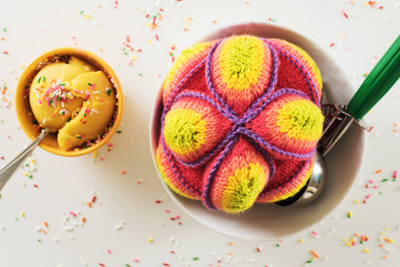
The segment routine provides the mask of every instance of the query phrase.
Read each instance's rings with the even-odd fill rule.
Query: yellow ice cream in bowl
[[[17,86],[15,99],[17,116],[21,126],[30,139],[34,140],[39,134],[42,129],[47,128],[53,131],[38,145],[51,153],[64,156],[77,156],[93,152],[108,142],[116,131],[122,117],[123,103],[122,93],[120,84],[113,70],[99,57],[87,51],[77,48],[59,48],[45,53],[33,61],[22,74]]]

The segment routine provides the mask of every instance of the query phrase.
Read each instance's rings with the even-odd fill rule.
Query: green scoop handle
[[[400,77],[400,34],[398,37],[371,71],[362,84],[347,106],[347,110],[355,119],[360,120],[364,117],[391,88]]]

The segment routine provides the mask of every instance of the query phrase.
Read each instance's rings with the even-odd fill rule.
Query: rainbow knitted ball
[[[322,81],[320,73],[315,63],[307,53],[298,47],[285,41],[276,39],[264,39],[252,36],[234,36],[229,38],[207,43],[199,43],[183,51],[172,67],[163,85],[163,100],[164,108],[161,120],[162,125],[157,155],[157,165],[163,179],[172,190],[185,197],[201,200],[207,208],[222,210],[233,213],[241,212],[249,208],[256,202],[270,203],[283,200],[296,194],[307,182],[310,177],[314,162],[317,142],[321,135],[324,118],[320,109],[320,102],[322,91]]]

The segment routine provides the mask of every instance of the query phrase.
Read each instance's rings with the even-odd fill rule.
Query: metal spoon
[[[334,105],[325,105],[326,116],[323,133],[319,142],[315,161],[312,173],[308,182],[298,193],[291,197],[282,201],[276,202],[277,205],[286,206],[298,203],[307,203],[316,198],[317,192],[321,190],[327,174],[327,168],[324,158],[343,135],[354,121],[366,130],[371,130],[364,122],[363,118],[379,101],[392,87],[400,77],[400,34],[366,78],[347,106],[343,105],[338,106]]]
[[[45,128],[47,129],[43,129],[37,138],[21,153],[8,164],[3,168],[0,171],[0,193],[10,179],[24,162],[31,153],[38,145],[48,134],[52,132],[50,128]]]

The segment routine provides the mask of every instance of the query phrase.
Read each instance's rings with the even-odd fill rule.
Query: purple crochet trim
[[[161,131],[161,138],[163,150],[166,155],[175,175],[182,185],[191,192],[199,196],[203,195],[204,201],[207,207],[211,209],[216,209],[209,197],[210,187],[214,179],[214,176],[223,160],[230,151],[240,134],[245,135],[250,144],[259,152],[260,152],[270,167],[270,173],[268,181],[270,181],[275,173],[275,167],[271,158],[261,146],[267,147],[271,150],[283,155],[295,158],[306,159],[314,156],[315,151],[305,154],[292,153],[277,148],[250,130],[246,129],[243,125],[249,122],[259,115],[262,110],[277,97],[286,94],[294,94],[309,99],[308,95],[295,89],[285,88],[279,90],[271,94],[276,85],[279,62],[276,49],[274,45],[281,49],[283,49],[275,43],[265,39],[259,38],[266,43],[270,50],[272,55],[272,71],[268,85],[264,94],[253,102],[253,103],[241,119],[237,114],[223,99],[216,91],[212,81],[212,57],[221,40],[214,45],[209,52],[207,58],[203,60],[182,79],[173,91],[168,99],[164,108],[161,120],[162,124]],[[169,148],[166,146],[164,136],[165,116],[170,109],[177,101],[184,97],[190,97],[203,99],[209,103],[214,107],[224,116],[234,123],[232,130],[227,135],[220,144],[207,154],[195,161],[187,163],[174,156]],[[186,167],[195,167],[201,165],[223,148],[225,145],[225,148],[214,164],[207,179],[204,192],[202,192],[194,187],[184,179],[175,165],[174,158]],[[178,94],[191,78],[205,63],[206,67],[207,87],[215,98],[222,106],[210,98],[200,93],[186,93]],[[279,50],[278,52],[287,58],[292,57],[300,66],[300,67],[292,62],[302,73],[310,88],[311,95],[314,101],[320,106],[318,93],[310,75],[303,65],[294,56],[287,52],[288,56]],[[310,161],[306,161],[302,166],[291,178],[295,177]],[[267,185],[266,184],[263,193],[258,198],[277,191],[281,189],[265,193]],[[290,184],[297,180],[295,178]],[[314,99],[316,94],[317,100]]]
[[[275,43],[267,39],[261,39],[265,42],[273,45],[284,51],[285,52],[278,51],[280,54],[288,59],[290,58],[298,63],[298,65],[294,64],[301,72],[306,81],[309,86],[310,90],[310,93],[312,96],[314,102],[314,104],[315,102],[320,109],[320,104],[319,95],[315,85],[309,73],[305,67],[300,61],[287,51],[285,51],[282,47]],[[309,78],[310,80],[307,79]],[[314,98],[316,97],[317,99]]]
[[[233,122],[237,122],[238,121],[238,117],[229,113],[227,113],[225,109],[224,109],[220,106],[212,99],[203,94],[199,93],[190,92],[186,93],[182,93],[177,96],[171,105],[172,106],[180,99],[184,97],[189,97],[198,98],[202,99],[206,101],[216,108],[220,113],[228,119]]]
[[[246,138],[251,145],[263,156],[269,166],[270,170],[269,171],[269,177],[267,182],[264,187],[264,189],[266,188],[269,182],[270,181],[271,181],[276,171],[275,166],[271,158],[267,152],[254,140],[246,136]]]
[[[298,178],[298,174],[304,170],[308,165],[310,163],[311,159],[308,161],[304,162],[296,172],[291,178],[291,181],[294,177],[295,179],[288,184],[289,185],[293,184]],[[284,188],[280,188],[280,189],[276,187],[276,188],[271,189],[268,191],[266,191],[266,188],[261,192],[257,198],[258,199],[262,198],[263,197],[277,192],[283,189]]]
[[[177,178],[184,187],[194,194],[200,196],[202,195],[202,192],[198,190],[186,181],[179,171],[178,168],[175,167],[175,163],[171,161],[170,157],[168,157],[168,155],[172,155],[171,156],[172,159],[173,155],[170,154],[171,152],[168,148],[168,152],[170,153],[167,153],[165,142],[163,138],[162,139],[162,145],[165,155],[166,153],[168,161],[171,166],[174,173]]]
[[[198,70],[204,65],[205,61],[205,59],[204,59],[194,68],[186,75],[184,79],[182,79],[171,94],[167,101],[167,102],[164,108],[161,120],[161,136],[162,146],[164,153],[165,153],[175,175],[182,185],[191,192],[197,195],[201,196],[202,192],[193,187],[190,183],[188,183],[180,173],[178,169],[174,167],[175,163],[170,161],[173,157],[171,151],[167,148],[165,144],[164,135],[165,117],[171,106],[170,104],[172,100],[173,101],[175,93],[179,93],[176,91],[180,91],[183,87]],[[171,154],[171,158],[167,156]]]
[[[238,130],[236,124],[233,128],[227,135],[223,140],[222,142],[221,142],[213,149],[207,154],[203,156],[199,159],[195,161],[191,162],[185,162],[180,159],[176,157],[175,157],[179,162],[185,166],[190,167],[196,167],[204,163],[229,142],[233,138],[237,135]]]
[[[221,42],[223,40],[220,40],[212,47],[207,57],[206,68],[206,72],[207,84],[209,89],[213,95],[223,106],[229,113],[235,116],[238,116],[236,112],[230,107],[216,91],[212,81],[212,73],[211,75],[212,70],[211,68],[213,55],[216,49]]]
[[[315,151],[309,152],[311,153],[302,154],[287,152],[276,147],[267,142],[267,141],[252,131],[247,129],[243,127],[239,127],[239,132],[255,140],[260,144],[265,147],[266,147],[271,150],[280,154],[294,158],[303,159],[307,159],[315,155]]]
[[[252,110],[255,108],[270,95],[271,91],[274,89],[277,82],[277,76],[279,65],[278,57],[276,51],[271,45],[267,44],[267,45],[270,49],[272,56],[272,72],[268,86],[265,93],[255,101],[253,103],[247,111],[243,117],[244,123],[248,122],[257,116],[262,110],[265,106],[261,107],[256,110]]]
[[[247,123],[254,119],[264,108],[276,98],[282,95],[289,94],[297,95],[303,97],[307,99],[309,99],[308,95],[300,91],[295,90],[295,89],[288,88],[284,88],[277,91],[272,94],[264,101],[262,105],[255,110],[246,113],[244,117],[240,119],[239,123],[241,124],[243,123]]]
[[[199,159],[195,161],[191,162],[185,162],[180,159],[177,157],[175,157],[181,164],[187,167],[195,167],[201,165],[211,157],[224,146],[233,138],[236,133],[236,128],[235,124],[232,129],[223,140],[223,141],[219,143],[216,147],[207,154],[203,156]],[[235,116],[228,113],[210,98],[202,94],[198,93],[182,93],[177,96],[171,106],[172,106],[180,99],[186,97],[200,98],[206,101],[215,107],[220,113],[231,121],[235,123],[238,121],[238,117]]]
[[[236,134],[233,139],[231,139],[220,156],[219,156],[217,160],[214,164],[207,180],[205,188],[203,195],[206,206],[211,209],[216,210],[215,206],[211,203],[209,196],[210,185],[214,179],[214,176],[218,169],[222,161],[230,151],[232,148],[238,137]]]
[[[163,127],[165,122],[165,118],[166,114],[169,110],[171,105],[171,103],[176,96],[173,96],[178,93],[180,93],[177,91],[180,91],[183,87],[198,70],[205,64],[206,60],[207,59],[204,59],[194,68],[180,81],[171,94],[167,100],[167,101],[164,108],[161,121],[162,123],[162,129]]]
[[[213,183],[215,175],[219,167],[223,160],[228,154],[232,148],[238,137],[236,134],[232,140],[231,140],[217,160],[214,164],[212,169],[207,180],[206,185],[203,196],[205,204],[208,208],[216,210],[215,206],[212,203],[209,196],[210,186]],[[269,173],[269,177],[267,182],[264,187],[263,191],[267,186],[269,182],[275,174],[275,167],[273,162],[269,155],[263,150],[257,142],[250,138],[246,136],[246,138],[253,147],[263,156],[267,163],[270,169]],[[237,131],[238,132],[243,127],[239,127]]]

